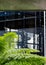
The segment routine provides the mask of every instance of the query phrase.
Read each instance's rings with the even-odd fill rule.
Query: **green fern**
[[[12,32],[7,32],[9,33],[5,33],[4,36],[0,36],[0,65],[42,65],[46,63],[46,58],[35,54],[31,54],[31,52],[39,52],[41,51],[37,50],[27,48],[15,49],[11,44],[13,43],[14,45],[14,39],[15,37],[18,41],[18,35],[17,34]],[[16,43],[15,42],[15,44],[16,44]],[[10,44],[10,45],[9,46],[9,44]]]

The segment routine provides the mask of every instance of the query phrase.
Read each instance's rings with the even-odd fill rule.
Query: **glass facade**
[[[0,17],[1,17],[4,19],[2,20],[3,19],[0,20],[1,22],[0,21],[1,25],[3,23],[3,30],[4,28],[5,32],[16,32],[18,35],[18,39],[17,44],[18,42],[17,48],[27,48],[36,49],[40,50],[42,56],[43,55],[45,54],[43,53],[44,51],[43,47],[44,49],[44,12],[42,11],[13,11],[12,14],[9,14],[9,12],[7,10],[4,15],[3,16],[3,17],[1,15]],[[10,15],[5,15],[8,14]],[[1,26],[0,27],[2,28]],[[0,28],[0,30],[1,30],[1,29]]]

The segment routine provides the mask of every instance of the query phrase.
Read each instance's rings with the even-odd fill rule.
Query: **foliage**
[[[1,65],[29,65],[27,64],[32,65],[44,65],[42,64],[46,63],[46,58],[45,58],[41,56],[30,54],[18,54],[20,53],[16,54],[15,52],[13,53],[7,53],[7,56],[6,54],[4,58],[3,59],[3,63],[2,61]]]
[[[15,43],[17,42],[13,40],[16,39],[17,41],[18,37],[17,33],[9,32],[5,34],[4,33],[4,38],[5,42],[7,42],[9,46],[8,45],[9,48],[13,47],[14,43]],[[12,44],[13,44],[13,45],[12,46]]]
[[[31,54],[31,52],[40,52],[38,50],[30,49],[26,48],[16,49],[11,46],[10,48],[9,45],[10,44],[14,43],[14,38],[18,39],[18,35],[16,33],[10,32],[5,34],[3,35],[5,36],[0,36],[0,65],[44,65],[42,64],[46,63],[46,58],[38,55]]]
[[[2,37],[0,37],[0,54],[4,52],[5,48],[5,46],[6,42],[4,42],[4,38]]]
[[[29,54],[33,52],[41,52],[38,50],[26,48],[19,48],[21,49],[16,49],[16,53],[19,54],[17,53],[25,54]]]
[[[9,44],[12,44],[13,43],[14,46],[14,40],[15,38],[18,39],[18,36],[17,33],[10,32],[6,33],[3,36],[0,36],[0,64],[1,64],[1,62],[3,62],[4,61],[4,58],[7,55],[7,51],[14,47]],[[17,43],[15,42],[15,43]],[[10,46],[9,46],[10,45]]]

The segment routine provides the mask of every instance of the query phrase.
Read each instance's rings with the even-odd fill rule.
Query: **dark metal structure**
[[[15,31],[18,35],[18,39],[19,37],[18,42],[18,48],[22,48],[20,47],[25,48],[29,47],[28,48],[36,49],[40,50],[40,55],[44,55],[44,12],[42,11],[3,11],[1,12],[0,13],[0,33],[1,31],[0,35],[1,35],[6,32],[8,32],[7,29],[8,28],[10,32],[14,30],[14,33]],[[3,33],[2,34],[2,32],[3,32]]]

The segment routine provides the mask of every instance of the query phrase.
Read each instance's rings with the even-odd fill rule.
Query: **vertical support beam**
[[[36,23],[36,10],[35,13],[35,18],[34,27],[35,25],[34,30],[34,36],[33,34],[34,38],[33,36],[34,40],[33,47],[35,50],[35,39],[36,39],[35,37],[37,30],[36,26],[37,28]]]
[[[42,32],[41,27],[41,10],[39,13],[39,47],[40,53],[42,49],[41,48],[42,43],[41,42],[41,33],[42,35],[41,30]]]
[[[46,56],[46,12],[44,10],[44,56]]]

